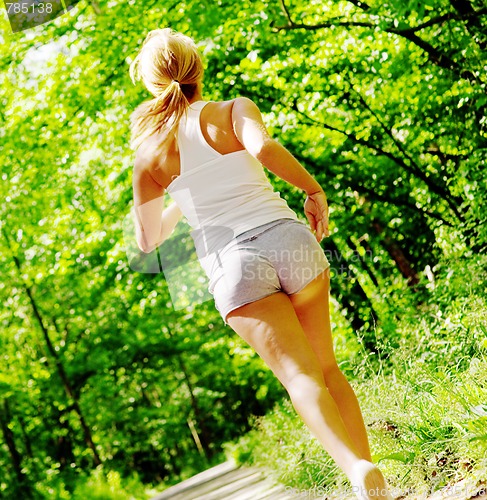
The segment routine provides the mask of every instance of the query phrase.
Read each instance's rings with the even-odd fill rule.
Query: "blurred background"
[[[129,148],[129,117],[138,104],[151,97],[141,84],[132,84],[127,70],[150,29],[169,27],[194,37],[206,62],[204,96],[208,101],[247,96],[260,106],[270,133],[285,145],[320,182],[330,200],[331,236],[321,243],[332,267],[333,324],[338,362],[359,394],[375,458],[393,487],[429,491],[466,478],[487,479],[487,323],[485,318],[487,289],[487,172],[487,8],[481,0],[332,0],[80,1],[51,20],[23,29],[7,15],[12,5],[5,3],[0,26],[0,229],[0,498],[145,498],[230,457],[241,463],[265,466],[271,476],[290,486],[338,488],[344,479],[295,416],[284,390],[256,354],[225,325],[210,299],[192,296],[175,307],[166,275],[133,264],[124,241],[124,222],[132,206],[132,170],[135,153]],[[303,193],[269,173],[270,181],[304,221]],[[188,225],[182,221],[171,241],[188,241]],[[170,239],[160,249],[168,258],[173,255]]]

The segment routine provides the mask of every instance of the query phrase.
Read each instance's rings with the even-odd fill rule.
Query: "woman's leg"
[[[299,292],[289,296],[295,310],[300,323],[309,342],[318,359],[329,391],[336,403],[348,432],[357,447],[362,458],[372,461],[367,434],[362,415],[356,395],[346,378],[339,368],[335,358],[330,324],[329,303],[329,267],[324,273],[320,275]]]
[[[364,460],[356,444],[350,436],[337,406],[326,385],[321,364],[302,327],[289,297],[284,292],[278,292],[259,300],[242,306],[228,314],[227,322],[262,358],[285,387],[298,414],[350,480],[356,493],[363,498],[385,498],[384,493],[375,494],[367,493],[373,488],[384,488],[383,477],[375,466]]]

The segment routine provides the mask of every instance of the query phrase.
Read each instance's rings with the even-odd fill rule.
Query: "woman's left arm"
[[[135,161],[133,173],[133,185],[134,213],[137,243],[141,251],[145,253],[149,253],[164,242],[171,234],[183,214],[175,203],[171,204],[164,210],[164,194],[165,188],[158,183],[151,174],[151,165],[142,157],[138,157]]]

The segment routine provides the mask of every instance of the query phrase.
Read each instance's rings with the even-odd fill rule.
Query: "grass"
[[[374,358],[357,351],[357,340],[335,326],[335,340],[337,347],[337,359],[347,367],[346,373],[359,398],[367,427],[373,455],[397,496],[413,493],[422,496],[464,479],[475,483],[479,478],[487,479],[487,327],[485,317],[486,303],[485,290],[487,262],[485,258],[476,257],[465,262],[444,263],[437,268],[437,280],[430,288],[426,301],[407,311],[396,324],[394,330],[394,346],[386,360]],[[253,430],[237,442],[226,444],[226,454],[241,463],[264,467],[275,480],[293,488],[326,492],[342,492],[349,488],[343,473],[335,467],[330,458],[301,422],[288,400],[284,400],[269,414],[255,421]],[[377,325],[377,336],[386,339],[389,333]],[[354,353],[351,361],[345,356]]]

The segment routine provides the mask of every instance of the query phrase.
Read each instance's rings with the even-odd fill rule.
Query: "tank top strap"
[[[177,137],[180,159],[180,175],[209,161],[211,161],[222,156],[210,146],[205,139],[201,130],[200,119],[201,110],[208,104],[208,101],[197,101],[189,105],[186,113],[182,118],[179,125]]]

